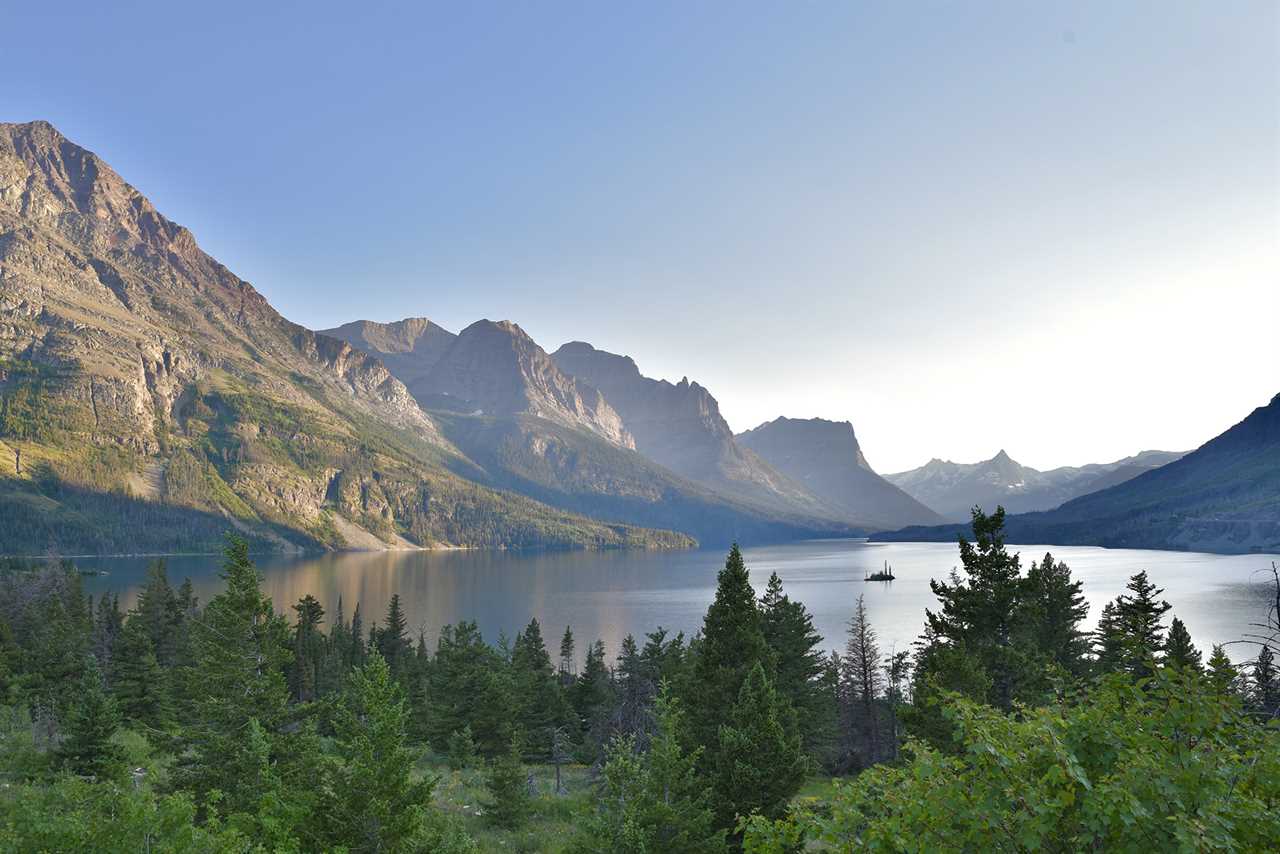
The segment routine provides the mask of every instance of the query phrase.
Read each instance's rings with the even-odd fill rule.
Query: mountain
[[[444,329],[426,318],[409,318],[392,323],[381,323],[364,320],[352,322],[333,329],[321,330],[320,334],[345,341],[358,350],[375,355],[395,376],[401,380],[415,397],[424,391],[422,384],[433,368],[457,337],[454,333]]]
[[[635,439],[635,448],[645,456],[685,478],[713,490],[785,512],[841,518],[848,518],[842,509],[830,506],[739,442],[718,409],[718,403],[706,388],[685,378],[678,384],[644,377],[632,358],[600,350],[585,342],[576,341],[565,344],[551,355],[563,371],[601,390],[622,417],[623,422]],[[856,524],[868,525],[865,519],[853,518]]]
[[[858,443],[852,424],[821,419],[791,419],[783,417],[738,435],[739,442],[819,497],[838,507],[850,516],[878,527],[895,527],[913,524],[937,524],[943,520],[939,515],[876,473],[867,462]]]
[[[922,467],[908,471],[885,475],[886,479],[951,521],[965,522],[975,504],[986,509],[1001,503],[1009,513],[1030,512],[1054,508],[1071,499],[1124,481],[1179,458],[1183,454],[1163,451],[1145,451],[1115,462],[1039,471],[1015,461],[1002,449],[991,459],[973,464],[961,464],[934,458]]]
[[[709,544],[724,544],[736,538],[759,541],[864,532],[843,519],[837,519],[798,487],[790,486],[801,499],[792,504],[756,502],[751,494],[735,489],[716,490],[689,478],[636,449],[640,441],[595,384],[564,369],[515,323],[483,320],[469,326],[442,348],[413,348],[407,336],[396,331],[411,321],[383,325],[357,321],[329,332],[382,359],[405,382],[446,438],[477,470],[458,470],[493,487],[511,490],[574,513],[684,531]]]
[[[688,545],[689,537],[589,519],[471,482],[458,473],[474,470],[382,362],[345,342],[309,331],[281,317],[255,289],[201,250],[191,232],[173,223],[95,154],[69,141],[48,123],[0,124],[0,497],[0,553],[199,551],[218,546],[225,528],[240,528],[257,547],[281,549],[450,545]]]
[[[1009,516],[1007,526],[1009,541],[1023,543],[1190,550],[1227,553],[1280,552],[1280,393],[1235,426],[1183,457],[1110,487],[1074,499],[1051,511]],[[952,540],[964,527],[911,528],[875,536],[877,540]]]

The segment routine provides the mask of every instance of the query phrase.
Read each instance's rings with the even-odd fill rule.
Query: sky
[[[1035,468],[1113,460],[1147,448],[1186,450],[1207,441],[1280,392],[1280,4],[1263,2],[677,3],[102,3],[75,2],[9,7],[0,59],[0,122],[44,118],[110,164],[290,319],[318,329],[354,320],[426,316],[455,331],[480,318],[515,320],[549,351],[572,339],[633,356],[647,376],[695,379],[711,390],[735,431],[784,415],[852,421],[870,463],[882,473],[912,468],[935,456],[967,463],[1005,451]]]

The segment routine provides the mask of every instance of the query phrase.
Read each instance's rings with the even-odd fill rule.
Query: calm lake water
[[[719,549],[679,552],[437,552],[347,553],[302,557],[258,556],[258,566],[277,610],[291,614],[290,605],[309,592],[332,614],[340,598],[348,618],[358,601],[367,626],[383,616],[391,595],[399,592],[411,629],[424,631],[432,648],[440,626],[466,619],[476,619],[487,640],[495,641],[501,631],[511,637],[536,616],[554,656],[564,626],[572,625],[581,658],[588,642],[602,637],[612,658],[626,634],[641,636],[659,626],[691,635],[699,629],[725,555]],[[870,543],[846,540],[818,540],[745,549],[752,584],[762,591],[771,571],[780,574],[787,594],[806,603],[829,647],[839,648],[858,596],[862,595],[885,650],[907,648],[921,632],[924,608],[935,606],[928,579],[945,577],[959,562],[956,545],[932,543]],[[1093,626],[1103,604],[1122,592],[1129,575],[1145,568],[1207,654],[1208,645],[1237,639],[1266,614],[1269,568],[1276,555],[1227,556],[1197,553],[1105,549],[1089,547],[1016,546],[1026,567],[1050,551],[1083,581]],[[107,575],[84,578],[90,593],[119,593],[122,609],[132,607],[148,561],[142,558],[79,559],[81,567],[107,570]],[[189,576],[203,603],[220,590],[219,557],[168,557],[168,573],[175,586]],[[889,562],[898,578],[890,583],[863,582],[863,576]],[[1234,658],[1248,655],[1248,649],[1237,646]]]

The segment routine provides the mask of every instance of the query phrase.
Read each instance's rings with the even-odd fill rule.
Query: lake
[[[611,658],[628,632],[638,637],[659,626],[691,635],[699,629],[725,557],[722,550],[697,550],[680,552],[609,551],[534,551],[351,552],[300,557],[257,555],[265,590],[284,613],[304,594],[313,594],[331,614],[341,598],[348,619],[359,601],[367,630],[372,619],[381,619],[392,594],[399,593],[412,631],[423,630],[432,648],[440,626],[466,619],[476,619],[487,640],[496,641],[500,631],[512,636],[536,616],[554,658],[566,623],[573,627],[580,659],[589,641],[604,639]],[[762,591],[771,572],[778,572],[790,597],[804,601],[830,648],[843,647],[845,627],[861,594],[885,651],[908,648],[922,630],[924,609],[935,605],[928,579],[945,577],[959,563],[956,545],[935,543],[869,543],[853,540],[816,540],[744,549],[753,586]],[[1266,616],[1269,568],[1276,555],[1232,555],[1072,547],[1010,546],[1022,554],[1024,569],[1050,551],[1070,566],[1090,602],[1090,628],[1105,603],[1123,591],[1128,576],[1144,568],[1207,655],[1209,645],[1237,639]],[[85,577],[85,588],[95,595],[112,590],[120,595],[122,609],[132,608],[149,559],[142,558],[78,559],[81,568],[106,570],[107,575]],[[189,576],[203,603],[221,589],[217,556],[168,557],[169,576],[175,586]],[[863,582],[864,574],[880,569],[887,560],[897,577],[892,583]],[[1252,655],[1246,647],[1235,647],[1233,659]]]

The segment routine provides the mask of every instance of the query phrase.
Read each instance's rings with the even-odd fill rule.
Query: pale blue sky
[[[939,456],[969,461],[1004,449],[1036,467],[1111,459],[1148,447],[1191,448],[1280,392],[1280,6],[1264,3],[641,3],[272,4],[30,3],[3,11],[0,120],[45,119],[97,152],[291,319],[319,328],[352,319],[426,315],[455,330],[480,317],[515,319],[549,349],[576,337],[635,357],[647,374],[698,379],[714,391],[735,430],[783,414],[853,420],[873,466],[890,472]]]

